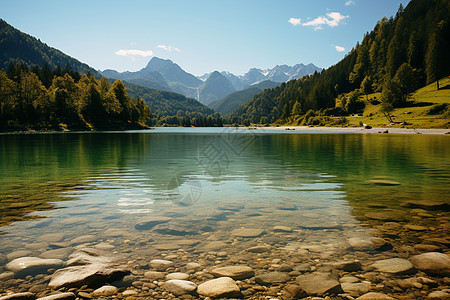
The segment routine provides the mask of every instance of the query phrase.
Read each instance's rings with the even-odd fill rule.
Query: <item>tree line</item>
[[[132,99],[128,95],[124,84],[119,80],[111,84],[104,78],[97,80],[94,76],[85,74],[82,75],[68,68],[51,70],[47,65],[42,68],[35,67],[30,71],[26,65],[11,65],[7,72],[0,71],[0,129],[74,129],[78,130],[109,129],[144,128],[151,115],[149,108],[141,98]]]
[[[412,0],[405,9],[401,4],[395,17],[381,19],[376,25],[373,31],[365,35],[362,42],[357,44],[340,62],[324,71],[285,83],[273,89],[268,89],[253,97],[251,101],[243,105],[233,113],[226,115],[226,122],[246,124],[255,123],[263,124],[276,123],[295,123],[309,125],[305,117],[319,114],[323,116],[331,115],[340,116],[362,111],[364,103],[359,96],[381,91],[382,109],[388,115],[393,108],[407,105],[408,96],[417,89],[436,80],[438,89],[438,79],[450,75],[450,27],[448,23],[450,16],[450,3],[446,0]]]

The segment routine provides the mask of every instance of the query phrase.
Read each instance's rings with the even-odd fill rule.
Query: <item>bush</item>
[[[448,109],[448,107],[447,103],[443,103],[441,104],[437,104],[431,107],[426,113],[428,115],[437,115],[445,113]]]

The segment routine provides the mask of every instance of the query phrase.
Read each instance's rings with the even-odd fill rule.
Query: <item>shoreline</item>
[[[342,133],[374,133],[397,134],[410,134],[445,135],[450,134],[450,129],[441,128],[423,129],[399,128],[392,128],[380,127],[368,129],[361,127],[319,127],[299,126],[295,126],[263,127],[258,126],[254,127],[244,127],[247,128],[253,128],[258,130],[263,129],[277,130],[296,131],[315,131],[319,132]]]
[[[84,132],[88,133],[97,132],[119,132],[147,130],[152,130],[162,128],[236,128],[240,130],[279,130],[303,132],[341,133],[360,133],[364,134],[371,133],[398,134],[415,134],[438,135],[450,135],[450,129],[444,128],[399,128],[377,127],[369,129],[366,129],[362,127],[326,127],[322,126],[318,127],[300,126],[260,126],[236,127],[232,126],[214,127],[193,127],[171,126],[153,126],[153,127],[138,129],[116,129],[94,130],[89,131],[83,130],[66,130],[62,131],[52,130],[34,130],[12,131],[0,131],[0,135],[17,134],[37,134],[68,133],[79,133]]]

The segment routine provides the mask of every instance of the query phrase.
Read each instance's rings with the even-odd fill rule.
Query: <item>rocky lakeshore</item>
[[[203,299],[217,298],[278,299],[450,299],[450,266],[448,230],[450,222],[447,205],[442,202],[406,201],[398,211],[380,209],[358,217],[367,225],[364,231],[346,223],[330,220],[320,220],[303,224],[294,217],[315,219],[314,212],[299,212],[295,205],[288,203],[280,204],[271,211],[261,205],[232,203],[207,212],[208,217],[182,216],[182,210],[170,210],[159,215],[136,220],[129,230],[108,226],[86,230],[74,237],[67,233],[53,233],[42,235],[36,240],[5,236],[0,247],[0,300],[13,299]],[[76,231],[76,221],[71,224]]]

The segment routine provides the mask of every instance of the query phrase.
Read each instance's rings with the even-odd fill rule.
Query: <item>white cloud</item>
[[[335,46],[336,51],[339,52],[344,52],[345,50],[345,48],[340,46]]]
[[[301,23],[301,19],[299,18],[290,18],[288,22],[295,26],[302,24]]]
[[[350,0],[346,2],[345,1],[345,6],[349,6],[355,4],[355,2],[351,0]]]
[[[313,26],[315,30],[323,29],[322,25],[327,25],[331,27],[335,27],[339,25],[341,21],[349,17],[350,16],[345,16],[338,12],[330,12],[325,15],[327,16],[320,16],[311,21],[301,24],[304,26]]]
[[[127,57],[128,56],[132,56],[130,57],[137,56],[145,57],[154,56],[153,51],[149,50],[145,50],[127,49],[122,49],[115,52],[116,55]]]
[[[171,51],[181,52],[181,50],[177,48],[172,46],[168,46],[160,44],[160,45],[157,46],[157,48],[162,49],[166,51],[173,52]]]

